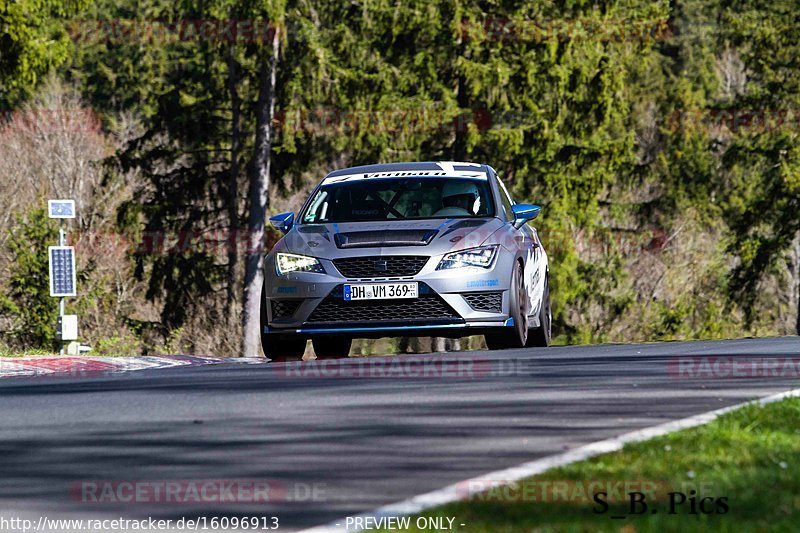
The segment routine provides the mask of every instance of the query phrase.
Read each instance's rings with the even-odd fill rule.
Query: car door
[[[511,206],[515,203],[511,197],[501,179],[495,174],[496,179],[500,193],[500,200],[515,241],[524,261],[524,273],[527,291],[529,299],[527,308],[529,314],[539,310],[535,305],[540,301],[543,288],[541,267],[542,261],[542,249],[538,234],[535,228],[526,223],[517,229],[513,227],[514,217]]]

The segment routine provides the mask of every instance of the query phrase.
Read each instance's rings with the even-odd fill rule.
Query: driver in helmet
[[[451,216],[455,217],[466,216],[475,216],[478,212],[480,208],[480,197],[478,189],[473,182],[465,180],[455,180],[446,182],[442,190],[442,200],[443,208],[434,213],[434,216]]]

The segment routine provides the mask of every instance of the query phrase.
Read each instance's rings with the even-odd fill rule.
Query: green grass
[[[681,531],[800,531],[800,399],[788,399],[765,406],[751,405],[727,414],[704,426],[625,446],[623,450],[555,469],[521,482],[508,490],[496,489],[475,496],[470,500],[441,507],[419,516],[454,518],[455,531],[478,532],[557,531]],[[629,508],[627,499],[614,504],[609,497],[609,511],[601,515],[593,514],[593,508],[601,509],[592,499],[594,491],[586,486],[591,482],[599,482],[601,486],[628,481],[632,490],[644,489],[650,508],[646,514],[611,520],[610,515],[626,515]],[[678,514],[669,514],[669,491],[682,491],[688,495],[690,490],[698,491],[697,502],[703,497],[726,497],[729,510],[724,514],[689,514],[689,502],[675,507]],[[555,493],[546,487],[561,487]],[[411,525],[419,518],[412,517]],[[655,507],[657,514],[649,512]]]
[[[53,355],[58,355],[57,353],[41,349],[30,349],[15,351],[12,350],[3,346],[0,346],[0,358],[16,358],[28,356]]]

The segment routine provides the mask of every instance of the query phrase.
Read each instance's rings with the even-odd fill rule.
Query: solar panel
[[[75,204],[74,200],[48,200],[48,208],[49,218],[75,218]]]
[[[74,247],[68,246],[53,246],[48,248],[49,256],[50,284],[50,295],[55,297],[76,296],[76,277]]]

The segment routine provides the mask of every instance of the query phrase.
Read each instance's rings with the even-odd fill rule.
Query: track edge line
[[[566,465],[600,455],[620,450],[625,444],[640,442],[673,432],[705,425],[724,414],[755,404],[765,405],[792,397],[800,397],[800,389],[792,389],[787,391],[748,401],[634,431],[618,436],[588,444],[560,454],[548,456],[505,469],[492,472],[457,482],[448,486],[352,516],[352,518],[409,516],[436,507],[465,499],[460,489],[465,483],[484,480],[488,478],[511,482],[534,476],[552,468]],[[360,528],[346,528],[344,517],[330,523],[301,530],[305,533],[335,533],[361,531]]]

